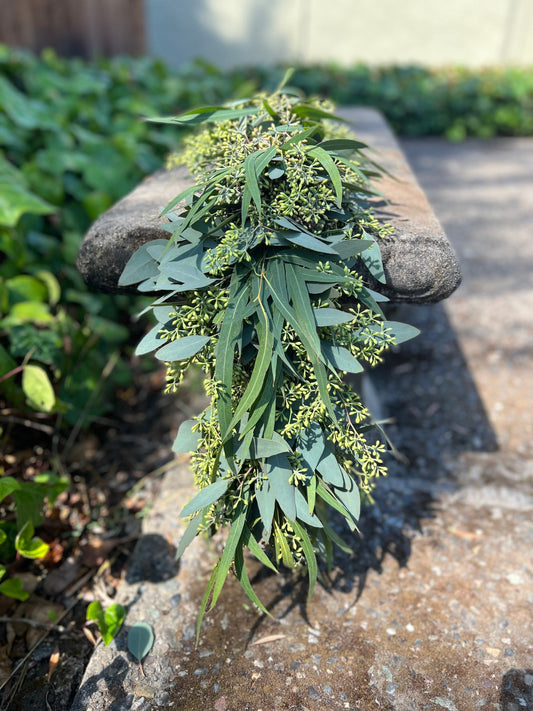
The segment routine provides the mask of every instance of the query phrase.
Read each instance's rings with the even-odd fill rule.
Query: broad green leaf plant
[[[277,92],[227,106],[208,106],[171,118],[155,119],[178,126],[201,126],[201,130],[187,138],[178,160],[188,165],[196,184],[177,195],[165,209],[169,239],[146,243],[131,257],[120,279],[122,285],[138,284],[139,291],[158,295],[151,307],[157,323],[136,348],[139,355],[155,350],[155,357],[168,365],[167,391],[175,392],[191,365],[201,367],[211,404],[203,413],[181,425],[173,449],[177,452],[190,452],[197,493],[180,514],[190,519],[178,550],[178,557],[198,534],[212,534],[224,527],[229,529],[225,548],[211,575],[200,609],[198,631],[206,610],[214,607],[231,569],[249,597],[263,612],[267,612],[251,586],[244,560],[245,548],[268,568],[306,566],[311,594],[319,573],[317,555],[331,564],[333,544],[350,550],[329,523],[332,508],[344,517],[351,532],[357,528],[361,499],[369,499],[375,479],[385,473],[383,439],[359,395],[344,384],[343,374],[363,372],[364,365],[374,366],[390,346],[412,337],[418,332],[410,326],[386,320],[379,302],[387,300],[364,282],[368,270],[380,283],[385,281],[378,240],[392,231],[376,219],[368,200],[376,194],[371,181],[383,172],[324,103],[307,100],[282,86]]]

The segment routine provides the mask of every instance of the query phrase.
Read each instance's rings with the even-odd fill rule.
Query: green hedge
[[[434,70],[417,66],[405,66],[373,68],[363,65],[342,69],[334,66],[312,66],[297,68],[291,83],[307,93],[329,97],[338,105],[365,105],[377,107],[384,113],[397,133],[404,136],[442,135],[451,140],[461,140],[469,136],[486,138],[496,136],[522,136],[533,135],[533,68],[518,68],[475,70],[456,68]],[[274,86],[282,73],[280,69],[259,69],[238,72],[233,75],[245,78],[260,86]]]

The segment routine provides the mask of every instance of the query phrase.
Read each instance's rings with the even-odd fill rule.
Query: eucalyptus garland
[[[177,553],[178,558],[198,533],[211,535],[224,526],[230,528],[224,549],[211,575],[199,612],[198,631],[206,610],[214,606],[231,569],[250,598],[263,612],[267,612],[251,586],[244,562],[244,548],[268,568],[306,566],[311,594],[319,573],[317,555],[331,564],[333,543],[349,553],[350,549],[330,524],[331,508],[343,516],[352,532],[356,529],[362,499],[369,499],[375,479],[385,473],[383,438],[360,397],[343,382],[343,374],[363,372],[363,363],[373,367],[391,345],[415,336],[416,328],[386,320],[379,303],[387,299],[367,287],[363,274],[370,272],[380,283],[385,281],[378,240],[393,230],[376,219],[371,207],[374,180],[383,172],[363,151],[368,146],[356,140],[323,102],[308,100],[282,86],[274,93],[227,105],[200,108],[175,117],[154,120],[185,126],[203,125],[201,131],[186,138],[182,152],[171,161],[185,163],[196,181],[165,208],[170,238],[146,243],[131,257],[120,279],[122,285],[138,284],[138,290],[159,295],[151,307],[157,323],[138,345],[137,354],[155,351],[155,357],[167,364],[167,392],[175,392],[192,365],[202,369],[210,407],[180,427],[173,450],[190,453],[197,493],[180,514],[190,519]]]

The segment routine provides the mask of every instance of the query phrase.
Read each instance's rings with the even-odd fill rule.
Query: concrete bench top
[[[461,274],[457,258],[427,199],[422,191],[389,127],[380,113],[372,108],[346,108],[337,112],[353,124],[356,137],[371,146],[377,153],[371,155],[393,175],[395,179],[385,176],[378,185],[388,202],[385,206],[376,205],[375,210],[378,217],[394,226],[395,230],[391,237],[380,240],[380,244],[387,281],[385,286],[376,282],[368,274],[371,287],[384,294],[393,302],[423,303],[440,301],[450,295],[460,284]],[[160,226],[168,220],[160,217],[160,212],[171,199],[193,182],[185,166],[171,171],[160,171],[148,177],[135,189],[97,219],[85,236],[78,253],[77,266],[87,284],[96,289],[107,292],[132,291],[136,288],[120,289],[117,285],[119,277],[126,263],[135,250],[147,241],[169,237],[169,233]]]

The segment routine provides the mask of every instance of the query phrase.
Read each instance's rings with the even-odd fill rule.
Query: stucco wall
[[[347,65],[360,61],[372,64],[417,63],[433,66],[456,64],[474,67],[504,64],[533,64],[533,0],[389,0],[145,0],[148,50],[175,65],[199,56],[224,68],[242,64],[272,64],[285,61],[310,63],[331,60]]]

